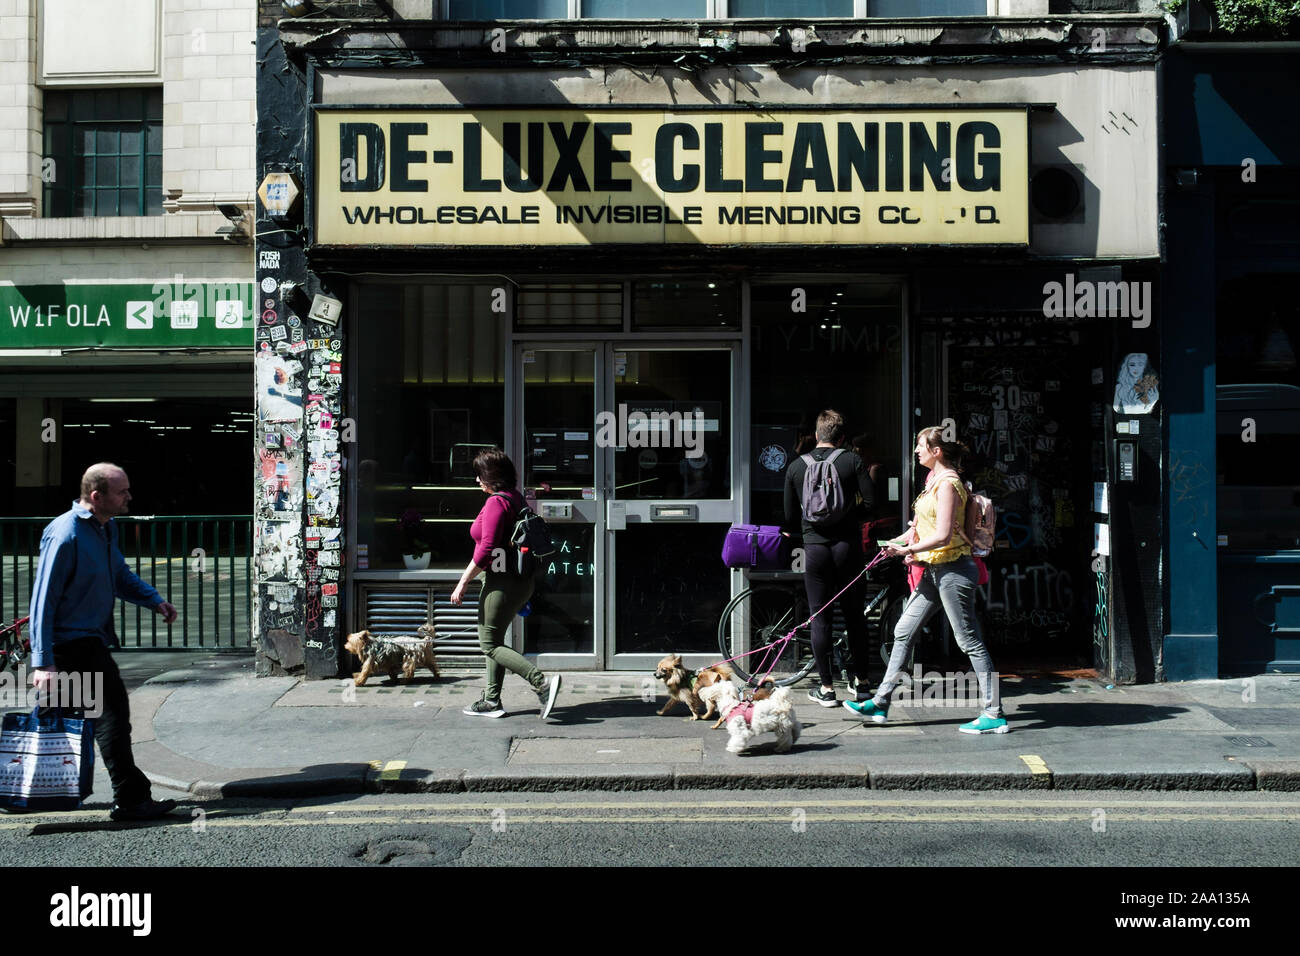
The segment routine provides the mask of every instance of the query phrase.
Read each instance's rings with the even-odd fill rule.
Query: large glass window
[[[615,497],[635,499],[690,498],[715,499],[731,496],[731,403],[730,352],[715,350],[677,348],[660,350],[627,350],[614,353],[615,408],[612,413],[621,421],[626,420],[626,444],[615,447]]]
[[[643,0],[581,0],[582,16],[591,18],[634,19],[650,18],[659,19],[682,18],[698,18],[707,16],[707,0],[657,0],[652,4],[648,4]]]
[[[468,528],[485,501],[470,463],[482,447],[502,445],[504,432],[504,355],[502,315],[493,311],[493,286],[412,283],[404,285],[365,285],[357,290],[363,313],[355,334],[357,369],[361,369],[357,397],[357,539],[370,569],[403,569],[405,554],[430,554],[430,568],[463,569],[473,550]]]
[[[711,4],[706,0],[664,0],[650,6],[640,0],[448,0],[448,16],[452,19],[476,20],[497,19],[564,19],[570,17],[620,19],[696,19],[713,16],[724,18],[850,18],[863,15],[874,18],[952,17],[986,15],[989,11],[988,0],[716,0]]]
[[[869,0],[868,6],[869,16],[876,18],[944,17],[961,16],[980,16],[989,13],[987,0]]]
[[[562,19],[568,16],[568,0],[450,0],[449,18],[469,20],[508,19]]]
[[[854,13],[854,0],[730,0],[728,7],[728,15],[737,18],[765,18],[788,17],[806,18],[829,17],[852,17]]]
[[[877,516],[897,514],[899,469],[903,457],[900,443],[903,316],[900,285],[892,282],[794,282],[753,286],[752,295],[750,521],[782,525],[784,476],[791,458],[812,448],[814,423],[819,410],[832,407],[845,417],[850,443],[872,468]]]
[[[718,328],[739,328],[739,297],[736,283],[715,278],[702,279],[661,279],[638,281],[634,283],[632,319],[634,329]]]
[[[80,91],[44,91],[44,154],[46,169],[43,203],[45,217],[159,215],[162,211],[162,92],[159,88]]]

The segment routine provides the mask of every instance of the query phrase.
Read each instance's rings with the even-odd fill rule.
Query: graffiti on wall
[[[965,475],[975,488],[989,495],[998,509],[994,552],[986,559],[991,579],[979,590],[993,642],[1053,645],[1084,635],[1089,626],[1074,587],[1088,550],[1082,545],[1080,523],[1089,531],[1091,461],[1089,407],[1079,401],[1081,384],[1088,382],[1078,330],[1056,327],[1038,328],[1018,317],[1008,317],[978,330],[964,327],[974,320],[956,320],[943,332],[948,361],[948,415],[956,422],[958,437],[972,449],[974,462]]]

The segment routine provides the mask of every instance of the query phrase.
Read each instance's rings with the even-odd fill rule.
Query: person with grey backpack
[[[854,452],[841,447],[846,434],[844,420],[838,412],[828,409],[818,415],[815,432],[817,444],[790,464],[785,478],[784,507],[786,527],[802,529],[804,555],[804,579],[810,611],[821,608],[837,594],[845,626],[851,661],[850,692],[859,677],[866,692],[867,638],[863,614],[865,581],[860,577],[845,590],[864,567],[860,525],[874,516],[874,487],[865,463]],[[838,706],[833,683],[831,613],[822,613],[812,621],[810,638],[820,683],[810,690],[808,698],[825,707]]]

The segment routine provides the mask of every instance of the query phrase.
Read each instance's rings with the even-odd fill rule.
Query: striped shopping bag
[[[92,791],[94,752],[93,719],[66,717],[56,708],[42,708],[38,705],[30,715],[15,713],[5,714],[0,729],[0,807],[16,810],[75,810]]]

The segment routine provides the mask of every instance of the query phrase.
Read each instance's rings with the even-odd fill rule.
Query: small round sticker
[[[263,292],[269,294],[275,291],[277,286],[277,282],[273,277],[267,276],[261,281],[261,288]]]
[[[264,309],[273,309],[275,306],[275,300],[271,298],[264,299]]]
[[[277,313],[272,309],[268,309],[263,312],[261,317],[263,323],[268,325],[276,323]]]

